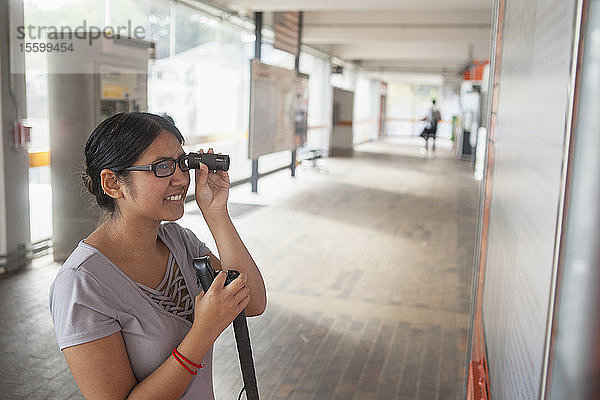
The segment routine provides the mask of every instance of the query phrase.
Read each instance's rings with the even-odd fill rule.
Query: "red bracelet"
[[[172,352],[173,357],[187,370],[190,374],[195,375],[197,374],[197,371],[193,371],[184,364],[182,360],[178,357],[178,351],[177,353],[175,349]]]
[[[177,349],[178,348],[174,348],[173,351],[176,355],[185,361],[189,364],[197,368],[202,368],[205,367],[201,364],[197,364],[191,361],[181,354]]]

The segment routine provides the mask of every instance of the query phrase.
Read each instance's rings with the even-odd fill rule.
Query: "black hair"
[[[435,106],[436,102],[436,99],[434,99],[436,98],[432,99],[432,104],[434,104]]]
[[[85,169],[82,175],[82,179],[89,192],[95,196],[98,206],[111,214],[115,211],[114,199],[102,191],[100,172],[104,169],[110,169],[121,179],[126,180],[130,172],[122,170],[133,165],[141,156],[146,149],[151,145],[161,132],[166,130],[174,135],[181,145],[185,142],[181,133],[173,123],[164,117],[149,113],[137,112],[118,113],[109,117],[100,123],[89,136],[85,146]]]

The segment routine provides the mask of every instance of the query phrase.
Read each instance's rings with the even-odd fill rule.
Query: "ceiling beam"
[[[308,11],[304,12],[304,26],[319,25],[323,25],[327,24],[334,25],[373,25],[377,24],[384,25],[417,25],[421,24],[450,26],[448,25],[484,25],[491,29],[492,21],[492,11],[491,7],[482,9],[466,10],[458,10],[445,7],[434,10],[404,10],[400,11],[396,10],[364,11]]]
[[[378,0],[374,1],[356,0],[288,0],[284,1],[278,0],[216,0],[215,2],[233,10],[270,11],[308,11],[341,10],[379,10],[383,11],[396,10],[416,10],[420,9],[435,10],[448,8],[457,9],[492,9],[493,0]]]
[[[455,60],[430,59],[425,62],[421,60],[411,60],[407,59],[399,60],[389,60],[368,59],[355,63],[362,68],[369,69],[385,69],[403,71],[418,69],[445,70],[456,70],[460,69],[462,71],[464,64],[459,68],[457,66]]]
[[[303,43],[308,44],[321,44],[334,43],[345,44],[360,43],[378,41],[439,41],[443,42],[456,41],[475,43],[486,45],[489,43],[490,31],[489,27],[459,28],[433,27],[399,27],[377,26],[369,27],[365,26],[357,27],[323,26],[319,26],[310,25],[304,27],[303,34]]]
[[[442,77],[451,77],[462,76],[464,72],[464,65],[460,66],[456,65],[449,67],[422,65],[416,64],[411,67],[390,67],[383,65],[378,65],[374,67],[369,67],[359,64],[355,64],[361,72],[370,73],[395,74],[411,74],[434,75]]]
[[[360,43],[349,45],[336,45],[314,46],[318,49],[326,49],[328,53],[332,54],[342,59],[349,60],[369,60],[367,59],[380,60],[437,60],[441,59],[446,60],[450,63],[467,63],[470,59],[471,48],[466,44],[452,42],[448,43],[429,42],[425,43],[421,42],[378,42],[367,44]],[[486,44],[474,44],[472,47],[472,56],[476,59],[487,59],[489,56],[489,46]]]

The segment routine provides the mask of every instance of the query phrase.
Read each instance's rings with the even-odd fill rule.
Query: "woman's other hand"
[[[215,340],[229,325],[246,307],[250,301],[250,289],[246,286],[247,280],[247,275],[242,273],[228,285],[224,286],[227,274],[227,271],[221,271],[217,275],[207,293],[201,292],[195,299],[194,327],[208,334]]]

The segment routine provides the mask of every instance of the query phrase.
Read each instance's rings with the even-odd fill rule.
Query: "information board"
[[[249,148],[248,157],[256,160],[259,156],[285,150],[292,150],[306,142],[306,121],[307,99],[308,75],[295,71],[269,65],[254,59],[251,64],[250,113],[249,136]]]

